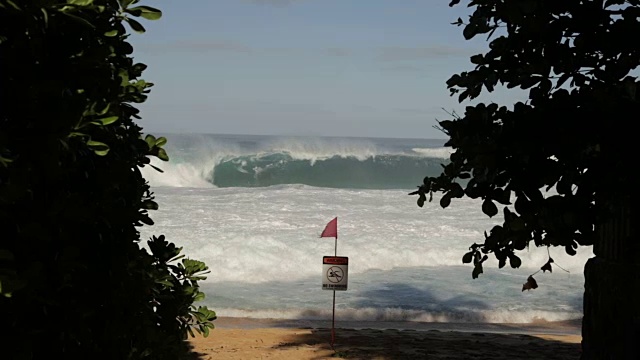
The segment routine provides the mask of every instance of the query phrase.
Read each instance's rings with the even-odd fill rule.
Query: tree
[[[473,278],[482,273],[482,262],[492,253],[502,266],[520,267],[522,260],[515,254],[531,246],[561,246],[572,256],[578,246],[594,245],[595,257],[586,263],[583,330],[583,359],[638,359],[637,342],[640,338],[640,311],[637,305],[640,292],[640,243],[637,238],[637,183],[635,134],[630,121],[640,113],[639,83],[633,73],[640,63],[640,44],[633,37],[640,32],[640,0],[472,0],[467,4],[474,9],[467,22],[459,18],[453,25],[464,26],[463,34],[466,40],[487,35],[489,50],[470,58],[474,69],[451,76],[447,83],[452,95],[457,94],[460,102],[478,97],[484,89],[491,93],[498,85],[528,90],[529,98],[510,107],[492,103],[467,106],[462,116],[439,122],[439,128],[449,136],[446,145],[455,149],[440,177],[426,177],[416,192],[419,207],[436,192],[443,192],[439,205],[446,208],[454,198],[482,199],[482,212],[491,217],[498,215],[502,206],[503,224],[492,228],[482,243],[472,245],[462,262],[474,264]],[[458,4],[461,0],[452,0],[450,6]]]
[[[140,119],[135,104],[144,102],[152,84],[139,78],[147,65],[134,62],[125,23],[136,32],[144,32],[144,27],[134,18],[159,19],[162,12],[147,6],[135,6],[138,0],[40,0],[34,1],[0,0],[0,199],[0,317],[5,334],[0,339],[0,357],[10,359],[58,358],[71,359],[179,359],[189,352],[184,339],[193,328],[207,335],[215,316],[213,311],[192,304],[204,298],[197,285],[207,272],[205,263],[181,257],[181,249],[160,236],[148,240],[148,250],[139,245],[139,226],[153,224],[147,211],[159,208],[139,168],[148,165],[150,156],[169,160],[163,148],[166,139],[143,134],[135,119]]]

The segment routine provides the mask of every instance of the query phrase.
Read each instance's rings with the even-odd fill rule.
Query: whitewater
[[[518,254],[523,260],[522,268],[499,268],[493,257],[485,263],[484,273],[474,280],[471,276],[472,266],[462,264],[461,257],[474,242],[483,242],[484,231],[499,223],[499,219],[489,219],[480,210],[480,202],[468,199],[455,199],[448,209],[438,206],[438,197],[420,209],[416,204],[416,197],[407,195],[428,175],[437,176],[452,150],[444,147],[444,140],[251,136],[239,135],[167,135],[170,162],[153,161],[164,173],[146,167],[142,170],[152,187],[161,209],[150,213],[156,225],[141,228],[142,240],[161,233],[182,248],[186,256],[206,262],[212,271],[200,285],[206,295],[204,302],[221,316],[259,318],[321,320],[331,318],[332,291],[322,291],[322,257],[334,254],[334,239],[318,237],[328,221],[338,216],[338,256],[349,256],[349,289],[336,294],[336,318],[341,320],[482,323],[527,323],[581,318],[585,261],[593,255],[590,247],[580,248],[575,256],[566,255],[563,248],[550,248],[550,256],[569,273],[556,268],[553,273],[535,274],[539,289],[521,292],[522,284],[547,261],[547,249],[533,247]]]

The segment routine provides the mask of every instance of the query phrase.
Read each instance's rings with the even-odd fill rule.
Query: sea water
[[[169,142],[166,147],[171,158],[169,162],[152,161],[164,174],[145,166],[142,173],[150,182],[161,209],[150,213],[156,225],[141,228],[142,239],[162,234],[182,248],[188,257],[206,262],[212,272],[200,284],[207,297],[202,302],[223,317],[236,317],[319,320],[331,318],[333,291],[322,290],[322,257],[335,254],[335,239],[319,237],[325,225],[338,216],[337,256],[348,256],[348,291],[336,291],[336,317],[341,320],[488,323],[524,323],[581,318],[584,279],[583,268],[587,259],[593,255],[590,247],[580,248],[575,256],[566,255],[563,248],[550,248],[550,256],[568,273],[554,266],[554,273],[536,273],[538,289],[522,292],[522,284],[548,260],[547,248],[531,248],[518,253],[523,261],[520,269],[499,268],[491,255],[478,279],[471,279],[471,264],[463,264],[461,258],[473,243],[483,243],[483,232],[501,221],[481,213],[481,202],[469,199],[454,199],[448,209],[440,208],[437,196],[422,208],[416,206],[416,196],[408,196],[426,175],[437,176],[451,151],[443,146],[445,140],[285,137],[225,135],[167,135]]]

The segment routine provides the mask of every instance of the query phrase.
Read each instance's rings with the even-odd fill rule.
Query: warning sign
[[[348,257],[324,256],[323,259],[323,273],[322,290],[330,290],[343,291],[347,290],[348,270]]]

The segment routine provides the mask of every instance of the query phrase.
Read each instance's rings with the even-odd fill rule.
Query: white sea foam
[[[337,295],[337,316],[343,320],[526,323],[538,320],[565,320],[579,317],[583,288],[583,268],[587,259],[593,255],[590,247],[579,248],[576,256],[567,256],[562,248],[553,248],[549,251],[556,263],[571,272],[567,273],[554,266],[554,273],[536,273],[539,289],[522,292],[521,288],[527,277],[538,270],[548,259],[546,248],[533,248],[517,253],[522,259],[521,269],[498,269],[496,260],[491,255],[478,279],[471,279],[472,266],[462,264],[461,257],[474,242],[482,243],[484,231],[499,223],[501,219],[488,219],[480,210],[481,202],[468,199],[455,199],[449,208],[441,209],[437,197],[422,208],[417,207],[415,197],[406,195],[408,191],[388,190],[355,190],[320,188],[301,185],[281,185],[262,188],[214,188],[210,182],[213,169],[221,160],[254,155],[267,148],[287,149],[298,156],[317,159],[330,154],[358,154],[365,156],[376,151],[365,142],[350,149],[346,146],[322,147],[331,141],[294,145],[290,140],[280,139],[239,147],[232,141],[218,143],[205,139],[200,142],[190,139],[189,146],[168,152],[172,158],[170,163],[152,162],[166,171],[163,175],[145,167],[142,172],[151,180],[161,210],[150,213],[157,225],[141,228],[142,239],[162,233],[178,245],[188,257],[205,261],[212,271],[200,284],[207,295],[205,302],[221,316],[243,316],[259,318],[325,319],[330,316],[331,292],[321,290],[322,256],[334,254],[334,238],[318,238],[324,224],[338,215],[338,255],[349,256],[349,289]],[[237,165],[250,170],[241,162]]]
[[[438,148],[413,148],[412,151],[423,156],[438,158],[448,159],[454,151],[452,148],[446,147],[440,147]]]
[[[303,160],[308,160],[313,163],[318,160],[330,158],[335,156],[340,157],[354,157],[361,161],[375,156],[380,154],[380,150],[371,141],[364,139],[314,137],[310,138],[300,137],[292,137],[290,138],[275,138],[265,142],[265,147],[275,153],[280,152],[288,154],[294,159]]]
[[[155,158],[151,160],[151,165],[161,169],[162,173],[146,165],[141,171],[143,175],[150,183],[153,186],[186,187],[195,187],[204,188],[214,186],[206,179],[211,176],[211,172],[215,164],[215,160],[211,163],[204,162],[199,164],[187,163],[162,162]]]
[[[206,302],[215,309],[225,309],[219,316],[237,316],[291,318],[323,318],[326,299],[320,285],[322,256],[334,254],[334,238],[317,238],[324,225],[335,216],[339,217],[338,255],[349,256],[349,290],[340,294],[343,316],[357,320],[447,321],[472,322],[530,322],[537,318],[549,321],[575,318],[579,312],[575,305],[580,302],[583,281],[582,270],[586,259],[592,255],[590,248],[581,248],[576,256],[567,256],[560,247],[549,250],[556,263],[572,273],[568,274],[556,268],[553,274],[536,274],[540,288],[530,292],[520,292],[528,275],[538,270],[547,260],[547,248],[535,248],[518,253],[523,260],[522,269],[498,269],[493,256],[485,263],[484,272],[479,279],[471,280],[471,266],[461,264],[461,257],[472,243],[483,241],[482,232],[497,223],[480,212],[480,202],[459,198],[450,208],[440,209],[436,199],[422,209],[416,207],[414,198],[401,191],[379,190],[375,191],[327,189],[295,185],[264,188],[159,188],[155,190],[162,209],[152,214],[157,226],[143,228],[143,235],[162,233],[182,247],[188,256],[205,261],[213,271],[202,284],[207,296]]]
[[[348,321],[405,322],[456,323],[492,323],[529,324],[541,321],[560,321],[576,319],[582,316],[581,311],[531,311],[517,312],[505,310],[485,311],[447,311],[435,312],[397,308],[345,308],[336,310],[336,317],[341,321]],[[332,309],[277,309],[251,310],[231,308],[220,308],[216,311],[219,317],[240,317],[262,319],[327,320],[332,317]]]

